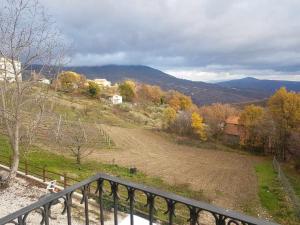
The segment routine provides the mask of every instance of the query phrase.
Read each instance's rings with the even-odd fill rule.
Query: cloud
[[[197,68],[208,67],[212,65],[220,65],[228,70],[225,73],[237,66],[244,69],[265,71],[270,70],[275,72],[282,71],[281,76],[300,71],[300,1],[288,0],[284,1],[278,0],[189,0],[184,1],[178,0],[133,0],[121,1],[99,0],[40,0],[54,17],[65,36],[73,42],[73,49],[70,55],[73,65],[132,64],[145,64],[157,67],[180,68]]]
[[[211,66],[199,68],[180,68],[164,69],[165,72],[179,78],[191,80],[195,81],[216,82],[228,80],[239,79],[251,76],[259,79],[278,80],[283,80],[300,81],[300,72],[290,72],[290,73],[268,69],[262,69],[258,70],[252,69],[244,69],[233,66],[232,67],[228,66],[224,68],[218,65],[211,65]]]

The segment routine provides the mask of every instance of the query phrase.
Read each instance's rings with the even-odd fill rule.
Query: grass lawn
[[[274,172],[271,161],[266,161],[256,166],[256,173],[258,177],[259,187],[259,197],[262,205],[275,220],[281,224],[290,225],[295,225],[300,223],[300,222],[296,217],[291,204],[288,199],[279,181],[277,178],[277,174]]]

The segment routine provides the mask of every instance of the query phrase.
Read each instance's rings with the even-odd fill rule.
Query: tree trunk
[[[77,147],[76,161],[77,164],[80,165],[81,165],[81,158],[80,147]]]
[[[17,149],[14,149],[13,154],[13,158],[12,165],[11,169],[9,173],[9,179],[8,183],[9,182],[15,179],[18,169],[19,165],[19,151],[17,146]]]
[[[20,154],[19,149],[19,127],[17,123],[15,130],[14,138],[15,139],[11,141],[11,146],[13,151],[12,152],[12,162],[11,167],[9,172],[8,177],[3,180],[2,183],[7,184],[11,183],[16,177],[19,166],[20,159],[19,158]]]
[[[76,158],[76,163],[79,165],[81,165],[81,159],[79,155],[77,155]]]

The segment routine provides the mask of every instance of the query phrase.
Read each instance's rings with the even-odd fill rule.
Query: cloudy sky
[[[58,25],[65,37],[72,45],[70,56],[72,65],[136,64],[150,65],[176,76],[194,80],[211,81],[230,79],[251,76],[264,79],[277,79],[300,80],[300,0],[294,0],[139,0],[41,0]]]

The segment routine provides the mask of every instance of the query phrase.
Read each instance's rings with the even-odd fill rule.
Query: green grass
[[[300,221],[296,217],[291,204],[287,199],[286,195],[278,179],[277,178],[277,174],[274,172],[271,161],[267,161],[259,164],[255,167],[259,185],[259,196],[261,204],[276,221],[282,224],[291,225],[297,225]]]
[[[300,199],[300,173],[296,171],[293,164],[286,164],[282,166],[282,168],[283,170],[290,182],[293,187],[294,190],[299,199]]]

